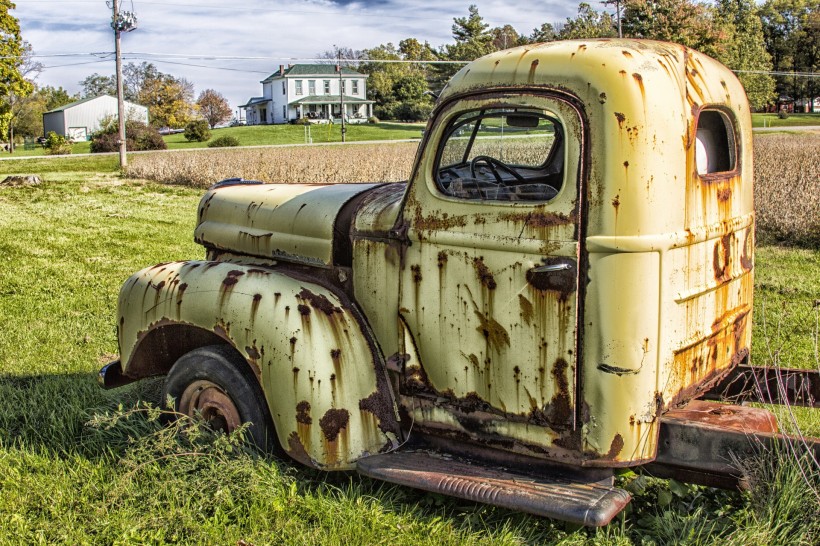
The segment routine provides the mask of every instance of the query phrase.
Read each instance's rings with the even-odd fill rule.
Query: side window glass
[[[438,189],[446,195],[468,200],[513,201],[549,201],[559,193],[564,183],[564,130],[557,118],[544,110],[528,108],[491,108],[465,112],[452,119],[446,129],[438,151],[435,173]]]
[[[736,170],[736,147],[733,127],[728,115],[718,110],[703,109],[698,116],[698,126],[696,132],[696,165],[698,174],[702,176],[721,173],[726,173]]]

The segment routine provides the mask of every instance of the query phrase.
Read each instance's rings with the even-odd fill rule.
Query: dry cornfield
[[[127,172],[128,177],[146,179],[169,183],[206,187],[223,178],[240,177],[268,182],[322,183],[361,182],[393,182],[408,179],[418,143],[386,143],[367,145],[206,150],[134,155]],[[820,243],[820,133],[763,135],[755,137],[755,192],[758,238],[761,242],[780,242],[818,247]]]
[[[770,243],[785,243],[820,248],[820,134],[816,133],[800,134],[756,135],[754,144],[755,162],[755,187],[754,192],[758,241]]]
[[[305,146],[184,151],[134,155],[127,169],[127,177],[153,180],[166,183],[206,187],[222,179],[237,177],[269,183],[285,182],[294,183],[392,182],[408,180],[418,143],[386,143],[378,144],[339,146]]]

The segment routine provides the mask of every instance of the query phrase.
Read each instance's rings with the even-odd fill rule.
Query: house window
[[[316,81],[314,80],[309,80],[308,83],[308,91],[309,95],[315,95],[316,93]]]
[[[282,83],[282,94],[286,94],[286,83],[284,80]]]
[[[331,92],[330,84],[330,80],[324,80],[324,93],[326,94],[330,94]]]
[[[352,95],[358,95],[359,93],[359,80],[352,80]]]
[[[295,94],[298,95],[302,95],[303,93],[303,84],[302,80],[296,80],[295,83]]]
[[[283,118],[286,122],[287,120],[287,106],[285,105],[283,105]]]

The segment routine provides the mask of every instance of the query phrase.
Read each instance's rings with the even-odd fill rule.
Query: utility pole
[[[341,49],[337,49],[337,56],[338,60],[337,69],[339,73],[340,99],[341,128],[342,143],[346,143],[346,129],[345,125],[344,104],[344,85],[342,69],[341,58]]]
[[[120,167],[124,169],[127,165],[125,123],[125,111],[123,86],[121,50],[121,33],[136,30],[136,16],[131,12],[120,12],[119,5],[120,0],[113,0],[110,6],[112,10],[112,19],[111,26],[115,34],[116,82],[117,80],[118,118],[118,135]]]

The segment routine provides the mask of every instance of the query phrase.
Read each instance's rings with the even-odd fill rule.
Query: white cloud
[[[193,82],[198,92],[211,87],[224,94],[235,108],[261,91],[260,80],[293,58],[309,58],[338,46],[362,49],[413,37],[437,47],[451,41],[452,18],[467,16],[467,4],[476,3],[482,16],[492,26],[510,24],[525,35],[544,22],[556,22],[574,14],[578,4],[565,1],[552,4],[533,3],[525,8],[513,0],[465,1],[441,0],[433,4],[426,0],[382,0],[333,2],[328,0],[237,0],[229,4],[212,0],[172,0],[168,2],[134,0],[133,6],[138,18],[138,30],[122,35],[125,60],[154,62],[161,71],[186,78]],[[110,52],[115,48],[110,23],[111,13],[102,0],[18,0],[14,15],[19,19],[24,39],[31,43],[36,54]],[[79,91],[79,82],[92,73],[113,74],[113,60],[95,62],[95,57],[45,57],[38,59],[47,66],[38,83],[62,86],[73,92]],[[266,57],[262,60],[225,60],[218,57]],[[152,56],[145,53],[192,56],[186,59]],[[121,1],[121,10],[131,10],[131,1]],[[207,60],[196,56],[211,56]]]

